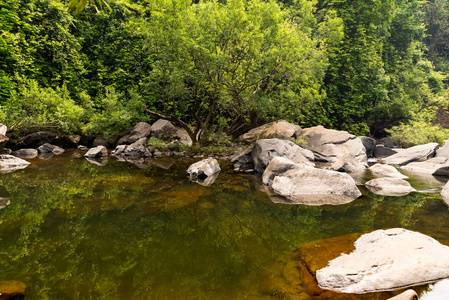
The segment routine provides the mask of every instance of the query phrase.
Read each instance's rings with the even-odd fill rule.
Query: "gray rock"
[[[37,157],[38,153],[38,150],[34,149],[21,149],[12,152],[12,155],[20,157],[27,158],[31,159]]]
[[[438,159],[433,158],[426,161],[418,162],[413,162],[401,167],[400,168],[409,172],[418,173],[433,174],[440,170],[439,172],[441,173],[446,172],[446,174],[449,167],[449,163],[447,162],[441,163],[445,158],[441,157]],[[440,174],[440,176],[445,176],[447,175]]]
[[[83,151],[88,151],[89,149],[89,148],[83,145],[79,145],[78,144],[77,149]]]
[[[27,167],[30,163],[20,158],[10,155],[0,155],[0,172],[2,173],[6,173],[21,169]]]
[[[127,144],[131,144],[142,138],[146,137],[146,138],[150,137],[151,133],[151,125],[145,122],[138,122],[140,123],[136,124],[129,134],[129,135],[126,141]]]
[[[54,133],[46,131],[41,131],[43,132],[38,132],[30,134],[20,139],[17,143],[15,148],[12,149],[31,148],[36,148],[46,143],[51,143],[55,140],[56,136]]]
[[[289,159],[282,157],[274,157],[263,174],[262,180],[264,184],[272,188],[275,193],[288,199],[293,204],[319,205],[330,204],[334,205],[348,203],[358,198],[361,194],[354,181],[348,174],[329,170],[319,169],[301,164],[297,164]]]
[[[384,230],[378,230],[361,236],[354,244],[355,250],[349,254],[343,254],[329,262],[327,267],[321,269],[316,272],[316,279],[321,288],[332,290],[344,293],[353,293],[357,294],[400,289],[414,285],[420,285],[441,279],[449,277],[449,247],[443,245],[431,237],[415,232],[400,228]]]
[[[449,158],[449,138],[447,141],[446,139],[444,146],[438,149],[436,153],[437,158],[438,157],[442,157]]]
[[[263,173],[266,167],[270,162],[272,158],[278,156],[287,158],[291,160],[295,163],[306,164],[304,165],[314,166],[314,156],[312,152],[301,147],[297,145],[290,141],[275,138],[271,139],[264,139],[258,140],[255,144],[251,154],[256,172]]]
[[[122,154],[127,147],[127,145],[119,145],[110,153],[113,155],[117,155]]]
[[[129,145],[124,149],[123,154],[126,156],[142,156],[145,154],[146,150],[147,142],[148,142],[147,138],[144,137]]]
[[[192,140],[186,130],[182,128],[179,129],[178,128],[175,134],[175,137],[181,144],[189,146],[192,146],[193,143]]]
[[[315,160],[333,163],[337,163],[333,169],[340,169],[345,163],[344,159],[350,159],[347,164],[351,166],[358,165],[357,168],[362,169],[368,167],[366,152],[361,140],[345,131],[339,131],[325,128],[322,126],[315,126],[317,127],[306,128],[301,131],[305,143],[304,148],[311,150],[315,156]]]
[[[404,179],[409,177],[402,174],[394,167],[390,165],[383,164],[377,163],[368,168],[368,169],[374,176],[379,177],[384,177],[399,178]]]
[[[301,130],[300,126],[290,123],[284,120],[279,120],[279,121],[268,123],[253,129],[242,135],[237,139],[240,142],[248,143],[252,143],[260,139],[272,139],[270,138],[286,139],[288,140],[293,138],[296,132]]]
[[[380,162],[388,164],[399,165],[405,165],[412,162],[419,161],[423,161],[427,160],[435,155],[435,153],[438,148],[438,143],[428,143],[428,144],[411,147],[397,153],[388,157],[382,159]]]
[[[187,170],[187,174],[192,178],[197,178],[203,180],[212,175],[221,171],[221,169],[217,160],[213,158],[207,158],[193,164],[189,166]]]
[[[77,148],[78,145],[81,140],[81,136],[79,135],[64,135],[56,138],[55,143],[57,139],[59,145],[60,143],[63,148]]]
[[[52,153],[56,155],[60,155],[60,154],[64,153],[64,149],[55,145],[49,144],[50,143],[46,143],[38,147],[38,149],[37,149],[40,154],[45,153]]]
[[[92,158],[107,157],[108,153],[106,147],[102,146],[96,146],[98,147],[90,148],[84,156],[84,157],[88,158]]]
[[[161,139],[166,140],[170,139],[174,137],[174,135],[178,130],[175,126],[168,121],[167,120],[159,119],[159,120],[152,124],[151,127],[151,136]]]
[[[385,147],[384,145],[380,144],[381,145],[376,145],[374,152],[374,157],[381,158],[390,156],[395,154],[398,153],[397,150]]]
[[[410,184],[410,183],[402,179],[398,178],[389,178],[381,178],[373,179],[365,183],[365,186],[372,192],[379,195],[388,196],[403,196],[415,191],[417,191]]]
[[[374,152],[376,148],[376,141],[372,138],[364,136],[360,136],[362,137],[358,137],[362,142],[363,146],[365,147],[365,151],[368,158],[373,158],[374,156]]]
[[[108,140],[104,136],[100,135],[95,138],[92,144],[92,147],[103,146],[107,148],[109,148],[110,144]]]
[[[336,161],[331,164],[331,169],[337,171],[351,173],[355,173],[364,171],[367,167],[367,162],[361,163],[359,159],[350,154],[346,154],[339,156],[337,156]]]

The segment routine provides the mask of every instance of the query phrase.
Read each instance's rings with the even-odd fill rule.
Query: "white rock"
[[[417,191],[410,184],[410,183],[402,179],[398,178],[392,178],[387,177],[383,178],[379,178],[371,180],[365,183],[365,185],[368,189],[374,193],[379,195],[390,196],[403,196],[409,194],[410,192]]]
[[[217,160],[213,158],[207,158],[193,164],[187,169],[187,174],[192,178],[198,178],[203,180],[212,175],[216,173],[221,171],[221,169],[219,165]]]
[[[368,169],[373,175],[383,177],[401,178],[403,179],[408,178],[408,177],[402,174],[394,167],[390,165],[383,164],[377,163],[368,168]]]
[[[350,202],[362,195],[358,189],[353,179],[347,174],[329,170],[319,169],[313,167],[295,163],[287,158],[279,157],[274,157],[271,161],[264,173],[262,179],[264,184],[272,188],[276,194],[280,195],[290,200],[292,204],[320,205],[329,204],[336,205]]]
[[[106,147],[102,146],[96,146],[98,147],[90,148],[84,156],[84,157],[88,158],[92,158],[107,157],[108,152],[107,151]]]
[[[438,143],[429,143],[424,145],[420,145],[408,148],[393,155],[387,157],[381,160],[380,162],[388,164],[399,165],[405,165],[412,162],[419,161],[425,161],[434,156],[436,151],[438,148]]]
[[[449,277],[449,247],[443,245],[431,237],[415,232],[400,228],[384,230],[378,230],[361,236],[355,243],[355,250],[349,254],[343,254],[329,262],[328,266],[315,272],[318,283],[321,288],[332,290],[344,293],[365,293],[400,289],[410,286],[423,284]]]
[[[21,169],[27,167],[30,163],[20,158],[10,155],[0,155],[0,172],[2,173],[6,173]]]

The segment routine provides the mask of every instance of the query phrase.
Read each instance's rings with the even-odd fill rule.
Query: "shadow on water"
[[[311,278],[297,273],[301,270],[293,253],[306,243],[384,228],[401,227],[421,232],[442,241],[449,241],[449,212],[448,207],[436,193],[415,193],[402,197],[377,196],[363,189],[364,196],[348,204],[336,206],[313,206],[275,204],[264,192],[257,190],[260,180],[256,175],[234,174],[231,165],[222,161],[222,172],[211,186],[202,186],[190,181],[185,175],[185,170],[194,160],[157,161],[141,164],[118,161],[112,158],[102,165],[93,164],[79,157],[79,152],[68,152],[47,160],[32,159],[29,168],[2,175],[1,181],[11,205],[0,210],[0,237],[2,245],[0,279],[21,281],[27,285],[26,299],[274,299],[281,297],[293,299],[310,299],[313,295]],[[367,299],[379,299],[375,295]],[[0,189],[0,198],[5,194]]]

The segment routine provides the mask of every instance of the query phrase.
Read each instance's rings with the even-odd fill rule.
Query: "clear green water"
[[[234,174],[229,163],[221,162],[223,170],[212,187],[204,187],[189,181],[184,172],[193,161],[161,159],[143,169],[130,163],[109,159],[105,166],[99,166],[77,157],[77,152],[70,152],[47,160],[33,159],[31,165],[23,170],[1,175],[0,197],[9,196],[11,204],[0,211],[0,279],[19,280],[27,284],[26,299],[271,299],[261,287],[261,274],[269,273],[271,265],[283,255],[305,242],[381,228],[402,227],[421,232],[442,241],[449,241],[449,209],[437,194],[444,182],[415,180],[411,184],[433,193],[415,193],[402,197],[375,196],[363,190],[366,195],[346,205],[313,207],[273,204],[265,193],[257,190],[261,180],[256,175]]]

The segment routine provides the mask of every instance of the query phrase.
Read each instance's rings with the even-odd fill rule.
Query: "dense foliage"
[[[388,128],[420,121],[421,114],[445,105],[445,75],[448,71],[449,7],[445,0],[434,0],[424,3],[417,0],[294,0],[290,1],[238,0],[221,1],[209,0],[138,0],[93,1],[1,0],[0,8],[0,122],[21,131],[53,129],[65,132],[115,134],[138,121],[151,121],[162,117],[187,130],[193,140],[204,138],[220,130],[234,137],[249,128],[274,119],[283,118],[303,126],[322,125],[359,134],[383,134]]]

